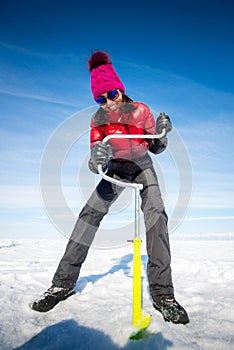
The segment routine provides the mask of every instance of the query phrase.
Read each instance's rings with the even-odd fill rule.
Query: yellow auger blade
[[[151,321],[152,317],[152,316],[142,311],[141,280],[141,239],[139,238],[134,238],[133,241],[134,250],[133,259],[133,309],[132,322],[133,326],[134,326],[140,329],[144,329],[148,327]]]

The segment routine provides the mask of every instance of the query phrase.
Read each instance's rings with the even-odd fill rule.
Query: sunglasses
[[[114,101],[119,97],[119,93],[117,89],[113,89],[115,90],[108,91],[107,94],[107,98],[104,96],[100,96],[96,99],[96,103],[100,105],[105,104],[107,103],[107,99],[110,100]]]

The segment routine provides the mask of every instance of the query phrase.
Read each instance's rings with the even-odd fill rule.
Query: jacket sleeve
[[[162,152],[166,149],[168,141],[166,137],[162,138],[164,139],[146,139],[148,143],[148,148],[150,152],[154,154],[158,154]],[[146,119],[145,126],[145,130],[147,134],[156,134],[156,125],[154,117],[151,111]]]
[[[144,128],[146,134],[155,134],[156,132],[156,125],[155,120],[153,114],[149,111],[148,115],[145,117],[145,121]]]
[[[105,136],[104,133],[103,127],[101,126],[96,126],[93,121],[94,120],[91,120],[90,129],[90,149],[91,149],[97,144],[103,140]],[[98,170],[96,165],[95,165],[91,159],[89,159],[88,164],[88,166],[91,172],[95,173],[93,174],[98,174]]]
[[[103,140],[105,136],[104,132],[103,127],[102,125],[95,125],[92,119],[90,126],[90,149],[97,144]]]

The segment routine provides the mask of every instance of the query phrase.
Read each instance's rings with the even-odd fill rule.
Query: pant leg
[[[70,238],[67,245],[65,252],[60,262],[52,281],[53,284],[59,287],[63,287],[67,288],[74,287],[78,278],[82,264],[87,256],[89,248],[92,243],[102,219],[108,212],[110,207],[114,202],[122,191],[122,188],[118,187],[103,179],[102,179],[97,187],[81,211]]]
[[[159,186],[156,174],[153,168],[150,168],[143,171],[135,180],[144,186],[141,192],[141,198],[142,200],[141,207],[144,214],[144,219],[146,230],[146,245],[148,256],[147,272],[148,276],[150,290],[151,296],[166,294],[174,294],[171,270],[171,259],[170,248],[167,224],[168,219],[165,210],[163,200],[162,200]]]

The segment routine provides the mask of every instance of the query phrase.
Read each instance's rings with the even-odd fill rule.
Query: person
[[[88,61],[91,80],[91,89],[93,96],[99,107],[91,121],[90,136],[90,154],[89,167],[92,172],[98,173],[97,168],[99,163],[109,176],[122,180],[143,184],[143,188],[140,192],[141,200],[141,208],[143,212],[146,231],[146,245],[148,258],[147,267],[147,274],[153,307],[163,314],[164,320],[179,324],[187,324],[189,320],[187,311],[175,300],[171,269],[171,257],[167,223],[168,219],[161,196],[156,173],[149,153],[158,154],[165,150],[167,145],[167,137],[160,139],[111,139],[108,144],[102,142],[105,136],[112,134],[151,134],[160,133],[164,128],[168,134],[172,127],[170,117],[161,112],[156,121],[148,106],[141,102],[134,102],[125,92],[125,87],[113,66],[109,54],[103,51],[95,51]],[[49,311],[57,304],[75,293],[75,286],[83,263],[103,217],[107,214],[110,207],[122,192],[124,187],[114,185],[102,178],[80,213],[68,243],[64,254],[53,277],[52,286],[41,296],[32,303],[32,309],[41,312]]]

